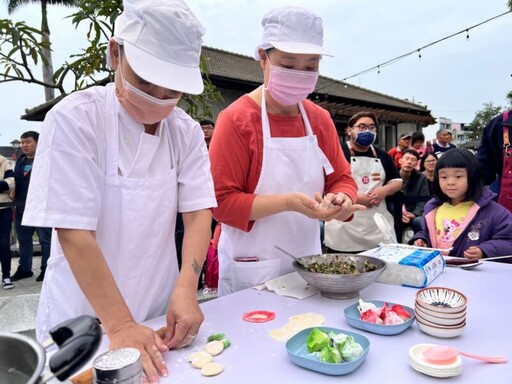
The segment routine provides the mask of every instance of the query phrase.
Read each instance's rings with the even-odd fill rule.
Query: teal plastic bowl
[[[381,335],[395,335],[403,332],[413,324],[415,317],[415,312],[412,308],[402,305],[402,306],[411,316],[409,319],[400,324],[389,325],[377,324],[361,320],[357,306],[360,304],[358,302],[347,307],[344,311],[345,319],[348,324],[355,328]],[[385,305],[385,301],[375,300],[366,301],[372,303],[379,308]],[[396,304],[388,301],[386,301],[390,307]]]
[[[360,334],[336,328],[322,327],[310,327],[299,332],[288,340],[286,344],[287,353],[291,361],[298,366],[314,371],[329,375],[346,375],[356,370],[366,359],[370,345],[370,341],[364,336]],[[324,363],[319,360],[315,353],[310,353],[307,348],[306,341],[314,328],[318,328],[327,333],[333,331],[336,333],[343,333],[354,337],[355,341],[363,346],[363,353],[356,359],[350,362],[334,363]]]

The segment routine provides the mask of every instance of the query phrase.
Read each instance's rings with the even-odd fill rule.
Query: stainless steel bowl
[[[385,261],[374,257],[350,254],[335,253],[300,257],[302,264],[307,266],[314,262],[325,263],[329,263],[333,261],[350,262],[355,264],[359,273],[347,274],[330,274],[311,272],[295,261],[293,263],[294,268],[301,277],[311,285],[320,290],[322,296],[335,299],[351,299],[359,296],[359,291],[367,287],[378,279],[385,269],[386,265]],[[377,266],[376,270],[365,273],[364,264],[366,261]]]
[[[59,349],[53,353],[49,359],[48,370],[45,370],[46,356],[45,349],[35,340],[27,336],[14,333],[0,333],[0,384],[34,384],[47,383],[55,377],[62,382],[79,369],[94,355],[99,346],[102,335],[102,331],[97,319],[86,315],[82,315],[66,321],[49,330],[53,342],[58,345]]]
[[[44,369],[46,356],[43,347],[30,337],[14,333],[0,333],[0,383],[7,384],[32,384],[40,382],[40,377]]]

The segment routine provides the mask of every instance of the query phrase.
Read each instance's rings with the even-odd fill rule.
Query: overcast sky
[[[283,5],[297,5],[306,7],[324,19],[324,47],[334,54],[334,58],[326,57],[322,60],[320,71],[322,75],[340,80],[409,52],[507,11],[506,0],[314,0],[188,0],[189,5],[206,28],[204,45],[246,55],[252,55],[261,38],[261,19],[268,10]],[[456,122],[469,123],[485,102],[506,105],[505,95],[512,89],[512,55],[510,51],[510,39],[512,32],[512,14],[508,14],[469,31],[469,41],[464,33],[421,51],[421,59],[415,54],[383,69],[350,79],[349,83],[399,98],[412,100],[428,106],[435,118],[446,117]],[[40,123],[27,122],[18,118],[28,109],[44,102],[44,92],[41,86],[18,83],[0,84],[0,145],[7,145],[26,130],[40,130]],[[64,19],[74,11],[66,7],[48,6],[55,70],[74,53],[79,53],[79,49],[86,46],[83,29],[76,31],[69,20]],[[0,18],[11,18],[16,21],[25,21],[32,26],[40,28],[40,9],[38,4],[25,5],[12,15],[7,14],[5,3],[0,4]]]

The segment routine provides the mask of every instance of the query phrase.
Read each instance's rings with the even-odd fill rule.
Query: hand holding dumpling
[[[357,211],[364,210],[367,208],[365,206],[358,204],[354,204],[349,196],[343,193],[335,193],[337,194],[330,193],[326,194],[322,200],[319,193],[317,193],[316,198],[320,203],[320,207],[322,207],[322,204],[328,204],[333,207],[338,207],[342,209],[335,215],[334,219],[338,220],[343,221],[347,219],[353,215]]]

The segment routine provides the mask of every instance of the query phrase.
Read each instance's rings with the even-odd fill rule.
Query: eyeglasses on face
[[[430,164],[435,163],[438,161],[436,160],[427,160],[426,159],[425,164]]]
[[[357,125],[354,125],[354,128],[356,128],[361,131],[365,131],[368,130],[372,132],[375,132],[377,128],[376,125],[367,125],[365,124],[361,123]]]

